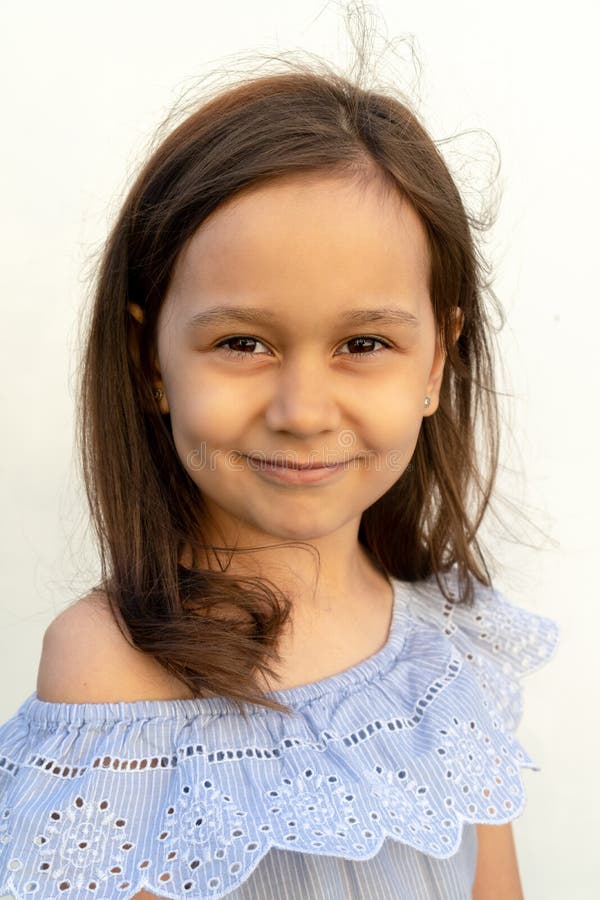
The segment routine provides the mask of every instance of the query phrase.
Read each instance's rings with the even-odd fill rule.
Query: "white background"
[[[497,338],[502,356],[498,387],[509,395],[503,403],[504,451],[499,487],[550,536],[533,533],[533,547],[493,536],[485,537],[499,562],[496,583],[516,602],[559,621],[562,645],[549,666],[525,680],[525,716],[518,736],[543,770],[524,773],[529,805],[513,824],[526,900],[596,897],[600,871],[597,849],[597,802],[598,684],[595,651],[600,602],[595,566],[600,548],[595,514],[598,497],[598,221],[598,15],[592,2],[443,2],[378,0],[376,30],[389,38],[410,38],[423,71],[417,79],[406,44],[387,57],[379,74],[411,93],[421,115],[436,140],[473,129],[486,129],[445,146],[474,167],[468,181],[476,194],[493,174],[494,137],[501,159],[501,207],[488,249],[496,271],[495,289],[507,314],[507,325]],[[302,49],[314,52],[343,67],[353,53],[341,10],[321,2],[126,2],[78,3],[59,0],[26,4],[4,0],[0,24],[2,137],[0,141],[1,215],[1,509],[2,599],[0,720],[5,721],[34,689],[43,631],[53,617],[90,586],[98,573],[81,488],[76,480],[73,440],[78,321],[94,257],[153,133],[182,93],[223,64],[231,68],[238,54]]]

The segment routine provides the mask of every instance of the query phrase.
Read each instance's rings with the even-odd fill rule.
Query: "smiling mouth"
[[[301,470],[310,469],[335,468],[341,464],[340,462],[327,464],[318,462],[316,463],[297,463],[283,462],[271,459],[262,459],[257,457],[249,456],[247,458],[253,461],[253,462],[262,464],[263,466],[274,467],[285,469],[296,469]]]

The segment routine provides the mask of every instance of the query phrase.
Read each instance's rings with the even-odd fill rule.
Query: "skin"
[[[386,638],[391,612],[391,588],[357,541],[361,514],[393,485],[411,460],[423,419],[436,413],[445,357],[439,345],[428,286],[429,259],[425,228],[410,203],[372,183],[362,188],[347,177],[286,177],[239,194],[217,208],[194,234],[180,254],[157,322],[154,386],[163,389],[160,412],[169,412],[178,457],[202,492],[214,523],[213,541],[221,546],[268,547],[286,541],[306,541],[320,552],[320,574],[313,554],[295,546],[234,555],[228,572],[270,577],[294,599],[298,643],[287,647],[290,670],[302,654],[302,637],[329,652],[333,620],[354,642],[354,654],[358,656],[361,629],[365,651],[374,652]],[[247,458],[248,453],[293,462],[344,462],[343,471],[328,481],[307,486],[271,483]],[[215,304],[264,306],[278,316],[275,324],[237,322],[189,329],[189,318]],[[390,306],[411,312],[418,320],[416,327],[375,322],[350,326],[339,318],[350,308]],[[142,311],[132,303],[129,310],[139,319]]]

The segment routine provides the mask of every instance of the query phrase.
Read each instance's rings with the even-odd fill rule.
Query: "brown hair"
[[[424,418],[412,461],[388,492],[363,513],[358,538],[384,573],[412,582],[434,575],[446,597],[441,574],[456,563],[460,587],[459,603],[472,603],[472,577],[489,586],[490,577],[476,534],[490,500],[498,463],[498,414],[490,340],[491,328],[483,300],[485,293],[496,300],[484,276],[488,268],[473,235],[487,227],[483,219],[468,214],[442,155],[413,110],[395,91],[375,90],[315,59],[311,64],[286,61],[283,70],[240,80],[201,103],[155,147],[130,188],[101,253],[86,339],[78,395],[78,433],[85,488],[99,545],[102,571],[100,586],[124,619],[136,647],[153,656],[197,695],[228,696],[245,716],[245,702],[290,712],[260,689],[256,671],[274,675],[268,660],[277,659],[277,639],[290,613],[291,600],[268,580],[235,577],[197,566],[196,549],[210,548],[204,538],[205,514],[201,492],[181,464],[174,446],[168,414],[161,415],[152,394],[151,364],[156,322],[179,252],[209,214],[235,193],[278,177],[293,174],[343,174],[363,185],[371,179],[409,199],[426,227],[431,258],[430,293],[440,342],[448,353],[437,412]],[[453,310],[462,309],[464,327],[455,341]],[[233,620],[207,614],[220,605],[236,612]],[[127,310],[131,301],[143,308],[144,320],[138,323]],[[193,566],[181,566],[182,547],[193,547]]]

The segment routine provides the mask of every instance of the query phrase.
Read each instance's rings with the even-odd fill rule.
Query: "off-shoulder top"
[[[559,643],[558,623],[507,600],[501,593],[474,580],[475,600],[472,608],[447,602],[434,577],[416,583],[390,578],[394,591],[393,618],[387,641],[377,653],[348,669],[313,683],[270,693],[293,710],[293,716],[252,705],[246,721],[227,697],[92,703],[47,703],[32,693],[0,728],[0,893],[22,900],[109,900],[132,897],[143,889],[161,898],[256,900],[466,900],[471,897],[477,854],[476,823],[503,824],[520,816],[526,803],[521,768],[541,770],[514,734],[522,718],[523,694],[520,679],[549,660]],[[444,576],[457,597],[457,574],[455,568]]]

